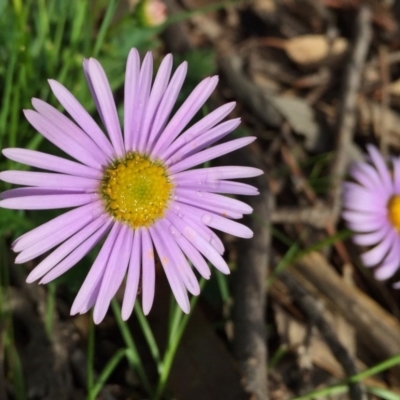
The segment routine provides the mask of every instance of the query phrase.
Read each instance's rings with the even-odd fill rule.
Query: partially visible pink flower
[[[28,276],[28,282],[47,283],[63,274],[83,258],[104,237],[104,243],[72,306],[71,314],[84,313],[94,306],[94,319],[97,324],[104,318],[112,298],[126,277],[126,285],[121,316],[127,320],[133,309],[140,281],[144,314],[148,314],[152,306],[155,289],[155,251],[158,255],[179,306],[188,314],[190,307],[188,292],[197,296],[201,290],[193,268],[202,276],[208,279],[211,273],[206,259],[223,273],[229,273],[229,268],[222,256],[225,246],[211,228],[245,238],[253,237],[250,229],[234,220],[253,211],[248,205],[224,194],[257,195],[257,188],[233,180],[261,175],[262,171],[251,167],[233,166],[202,168],[204,163],[254,142],[255,137],[244,137],[216,144],[240,125],[239,118],[222,122],[234,108],[235,103],[224,104],[189,127],[190,122],[204,105],[218,83],[218,77],[207,78],[198,84],[174,115],[172,111],[185,79],[188,64],[184,61],[172,75],[172,55],[166,55],[153,81],[153,58],[149,52],[141,63],[138,51],[132,48],[126,66],[123,131],[120,125],[117,110],[105,72],[96,59],[84,60],[84,72],[92,95],[107,135],[68,90],[58,82],[50,80],[51,90],[69,114],[70,118],[40,99],[32,99],[34,110],[25,110],[25,116],[35,129],[74,160],[27,149],[4,149],[3,154],[10,159],[48,172],[24,171],[4,171],[0,173],[0,180],[27,187],[12,189],[1,194],[0,208],[38,210],[68,208],[72,209],[18,238],[13,244],[13,250],[18,252],[16,263],[28,262],[52,250]]]
[[[156,26],[160,25],[166,21],[167,17],[167,7],[163,0],[145,0],[140,3],[139,9],[139,13],[143,23],[147,26]]]
[[[356,244],[363,246],[370,246],[371,248],[361,255],[361,260],[366,267],[377,267],[374,274],[377,280],[384,280],[393,276],[400,267],[400,158],[393,159],[388,163],[374,146],[370,145],[367,148],[370,158],[370,162],[357,162],[353,164],[350,173],[355,182],[345,182],[343,194],[343,217],[346,221],[349,228],[357,233],[352,237]]]

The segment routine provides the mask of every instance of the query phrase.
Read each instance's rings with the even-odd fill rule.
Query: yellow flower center
[[[394,228],[400,232],[400,195],[395,195],[390,198],[390,199],[387,206],[388,210],[388,217]]]
[[[135,228],[152,225],[156,220],[164,216],[172,191],[173,185],[169,180],[166,168],[160,163],[151,161],[148,157],[134,152],[130,152],[124,158],[115,162],[106,169],[102,182],[101,189],[101,193],[106,202],[106,210],[117,220],[128,223],[131,227]]]

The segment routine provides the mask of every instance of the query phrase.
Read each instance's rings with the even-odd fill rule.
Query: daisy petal
[[[69,189],[83,190],[87,192],[92,192],[96,191],[99,185],[99,181],[93,179],[62,174],[47,173],[26,171],[4,171],[0,173],[0,180],[5,182],[23,185],[35,186],[60,189],[71,190]]]
[[[147,315],[150,311],[153,303],[155,290],[155,267],[154,252],[152,243],[150,235],[147,229],[143,229],[142,234],[142,305],[144,314]]]
[[[87,215],[92,214],[94,215],[98,213],[101,208],[100,203],[91,203],[67,212],[32,230],[19,237],[12,245],[13,251],[18,252],[36,244],[37,242],[58,232],[64,230],[65,227],[72,223],[75,223]]]
[[[371,145],[367,145],[367,149],[370,155],[371,159],[377,170],[380,176],[380,180],[383,184],[387,191],[391,191],[393,190],[393,186],[389,172],[385,161],[381,155],[375,147]]]
[[[97,194],[61,194],[59,195],[47,195],[43,196],[39,195],[35,196],[35,195],[16,198],[9,198],[0,201],[0,207],[9,209],[26,210],[33,210],[54,209],[75,207],[87,204],[96,201],[98,196]]]
[[[95,217],[95,216],[88,214],[89,215],[84,215],[81,219],[64,227],[62,231],[55,232],[52,236],[48,237],[36,242],[33,246],[27,248],[21,252],[19,254],[16,258],[15,263],[19,264],[24,263],[33,259],[43,254],[47,251],[51,249],[70,237],[74,234],[88,225]]]
[[[140,71],[138,92],[136,93],[135,98],[134,108],[135,112],[132,127],[130,146],[127,150],[132,150],[137,151],[141,134],[142,134],[141,128],[142,128],[143,121],[147,107],[147,104],[149,100],[153,68],[153,59],[151,53],[147,52]]]
[[[124,148],[121,129],[115,104],[111,90],[105,73],[99,62],[91,57],[88,62],[88,72],[90,76],[94,91],[96,94],[98,102],[98,107],[100,108],[102,116],[113,146],[118,157],[122,157],[124,154]]]
[[[361,255],[361,260],[365,266],[370,267],[379,264],[384,258],[387,254],[390,248],[392,243],[394,242],[396,233],[394,231],[390,231],[388,235],[385,239],[370,250],[366,252]]]
[[[196,139],[192,141],[188,144],[175,153],[171,158],[166,161],[166,166],[171,166],[175,164],[205,148],[210,146],[230,133],[240,125],[240,119],[234,119],[223,123],[206,132]]]
[[[38,279],[42,278],[46,274],[56,265],[60,262],[74,250],[83,242],[86,240],[103,226],[105,225],[107,217],[103,215],[90,223],[76,233],[63,243],[41,262],[40,262],[28,276],[26,282],[31,283]]]
[[[115,157],[115,152],[108,139],[94,120],[84,108],[76,99],[63,85],[58,82],[53,80],[49,80],[50,87],[58,100],[69,114],[77,123],[91,138],[107,155],[110,159]]]
[[[93,168],[98,169],[101,167],[100,163],[95,158],[87,149],[77,142],[65,131],[57,125],[55,125],[42,115],[32,110],[24,110],[24,114],[29,123],[48,140],[72,157],[86,165]]]
[[[92,306],[97,299],[104,273],[106,267],[118,235],[121,229],[121,225],[117,223],[114,223],[112,228],[99,253],[88,274],[75,299],[71,309],[71,315],[85,312],[89,301]]]
[[[149,230],[154,244],[158,254],[164,270],[168,281],[173,292],[175,298],[178,304],[184,313],[188,314],[190,311],[190,305],[186,289],[180,276],[177,272],[174,265],[172,264],[169,252],[166,244],[163,240],[163,237],[161,233],[157,228],[157,226],[152,226]]]
[[[257,138],[253,137],[247,137],[234,140],[218,145],[202,151],[189,157],[174,165],[169,169],[170,173],[174,174],[198,165],[234,151],[247,145],[253,142]]]
[[[141,265],[141,260],[142,256],[141,254],[142,236],[141,229],[137,229],[133,232],[135,233],[131,232],[130,239],[131,243],[131,252],[128,273],[122,307],[122,319],[127,320],[130,316],[133,310],[137,294],[139,282]],[[133,239],[133,246],[132,244]]]
[[[95,247],[104,236],[110,228],[112,221],[108,220],[91,236],[73,251],[57,265],[40,280],[39,284],[45,284],[50,282],[57,278],[66,272],[70,269],[75,265]]]
[[[171,74],[172,66],[173,59],[171,54],[167,54],[169,55],[165,56],[160,66],[153,85],[149,99],[148,105],[145,114],[142,127],[141,132],[139,139],[139,144],[138,148],[139,152],[144,152],[150,133],[151,126],[155,123],[155,116],[160,103],[163,96],[167,87],[169,79]]]
[[[177,244],[174,237],[169,234],[171,231],[169,227],[173,225],[162,220],[159,223],[160,227],[166,235],[163,236],[168,251],[172,260],[174,267],[180,275],[188,291],[193,295],[198,295],[200,292],[200,287],[197,279],[185,257],[180,248]]]
[[[186,256],[197,270],[205,279],[209,279],[211,275],[211,272],[206,262],[202,256],[190,242],[171,224],[169,229],[177,243]]]
[[[177,188],[181,188],[196,191],[200,191],[220,193],[228,194],[247,195],[258,195],[259,193],[258,189],[253,186],[239,182],[224,181],[220,181],[206,182],[202,184],[194,182],[185,182],[181,183],[179,179],[174,181]]]
[[[104,318],[109,307],[110,302],[121,285],[125,275],[131,255],[132,239],[132,233],[130,229],[127,225],[121,225],[119,232],[110,255],[104,272],[100,289],[93,313],[93,319],[96,324],[100,323]]]
[[[236,102],[232,102],[221,106],[203,118],[192,126],[178,137],[165,151],[161,153],[160,157],[165,160],[168,160],[170,157],[184,146],[192,141],[212,128],[222,120],[235,108]]]
[[[72,138],[84,148],[88,149],[91,154],[103,164],[107,164],[107,156],[90,137],[68,118],[59,111],[47,103],[39,99],[33,98],[31,103],[37,112],[46,118],[64,132],[68,132],[68,135]]]
[[[133,48],[129,53],[128,60],[126,66],[125,78],[124,97],[124,134],[125,150],[129,150],[129,145],[132,141],[131,135],[132,137],[133,128],[132,128],[134,104],[139,82],[140,62],[139,54],[137,50]]]
[[[188,123],[191,120],[204,104],[214,90],[218,82],[218,77],[205,78],[201,83],[199,83],[173,117],[162,133],[153,150],[152,155],[159,158],[161,152],[165,150],[182,131]]]
[[[196,169],[188,171],[184,171],[173,175],[173,179],[183,183],[186,182],[194,182],[199,184],[213,182],[224,179],[232,179],[249,178],[258,176],[264,173],[262,170],[256,168],[248,167],[228,166],[230,167],[216,167]]]
[[[193,227],[186,219],[186,221],[181,218],[173,213],[169,213],[167,217],[168,219],[182,235],[188,239],[191,244],[202,254],[219,270],[225,274],[229,274],[230,272],[229,268],[226,263],[221,256],[212,245],[203,238]]]
[[[38,168],[72,175],[95,179],[101,179],[102,175],[100,171],[75,162],[63,158],[32,150],[15,148],[10,148],[8,149],[3,149],[2,153],[8,158],[14,161]]]
[[[399,267],[400,261],[400,239],[397,235],[393,237],[393,241],[391,244],[390,249],[388,254],[382,263],[375,271],[374,275],[377,280],[385,280],[391,278],[397,271]]]
[[[146,145],[146,153],[150,152],[159,136],[162,130],[165,126],[168,118],[176,101],[183,84],[187,71],[187,63],[183,62],[177,69],[174,74],[170,81],[166,90],[165,91],[157,111],[147,144]]]

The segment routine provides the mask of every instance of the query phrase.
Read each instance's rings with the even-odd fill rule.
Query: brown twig
[[[305,207],[301,208],[297,207],[280,207],[273,211],[271,218],[271,223],[287,223],[291,224],[298,223],[303,223],[311,225],[316,228],[322,229],[326,227],[327,223],[332,216],[332,210],[325,206],[314,205],[316,206]]]
[[[301,258],[296,264],[295,268],[289,270],[292,275],[307,288],[311,286],[313,287],[317,296],[321,296],[329,301],[332,308],[336,310],[350,322],[355,328],[361,342],[368,346],[377,358],[381,359],[390,358],[400,353],[400,324],[398,320],[386,311],[377,303],[355,286],[348,285],[343,278],[339,276],[334,267],[319,253],[313,252]]]
[[[362,73],[366,59],[372,36],[371,19],[371,12],[368,6],[365,4],[360,6],[356,21],[356,34],[346,71],[343,83],[342,98],[340,102],[341,106],[339,112],[336,130],[337,138],[335,155],[332,164],[331,169],[332,181],[330,197],[333,204],[333,211],[336,221],[339,216],[341,203],[342,189],[341,183],[349,162],[348,149],[352,141],[356,120],[356,104],[357,96],[360,86]]]
[[[243,385],[246,391],[251,395],[254,400],[263,400],[268,399],[267,390],[267,372],[266,368],[267,356],[265,321],[266,296],[265,289],[265,283],[270,250],[270,232],[268,227],[272,204],[272,197],[266,185],[265,178],[261,175],[254,184],[260,189],[260,195],[245,199],[254,209],[254,216],[248,218],[246,222],[254,232],[254,237],[248,241],[242,241],[239,251],[239,255],[237,267],[237,284],[235,290],[235,300],[233,313],[235,328],[235,343],[234,349],[243,377]]]
[[[4,333],[4,323],[0,321],[0,400],[7,400],[8,398],[6,391],[6,382],[4,374],[4,345],[3,341]]]
[[[227,54],[219,58],[219,65],[222,71],[222,75],[226,82],[228,87],[234,92],[235,98],[244,103],[257,118],[269,127],[278,129],[283,121],[283,117],[275,108],[269,99],[273,95],[263,90],[263,91],[257,86],[243,73],[241,60],[239,56],[232,54]]]
[[[336,334],[332,328],[323,316],[324,310],[316,304],[316,299],[312,296],[285,270],[278,278],[288,287],[289,291],[295,302],[306,316],[310,322],[316,326],[337,360],[342,366],[346,374],[350,376],[357,374],[357,369],[353,360],[345,348],[338,339]],[[367,398],[364,390],[360,383],[349,383],[350,396],[352,400],[366,400]]]

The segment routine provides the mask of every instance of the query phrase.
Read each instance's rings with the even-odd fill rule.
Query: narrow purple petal
[[[187,220],[183,219],[171,211],[166,217],[187,240],[204,256],[219,270],[225,274],[229,274],[230,272],[229,268],[224,260],[214,247],[208,242],[194,229],[191,223]]]
[[[48,256],[36,266],[32,272],[27,276],[27,282],[31,283],[42,277],[46,274],[81,244],[86,240],[95,232],[101,228],[109,219],[107,215],[103,215],[91,222],[76,233],[58,247]]]
[[[147,315],[150,311],[154,300],[155,286],[155,267],[154,252],[152,243],[150,235],[147,229],[143,229],[142,232],[142,305],[144,314]]]
[[[196,139],[190,142],[184,146],[165,162],[167,166],[171,166],[196,153],[208,147],[224,137],[235,129],[240,125],[240,117],[220,124],[208,131],[203,134]]]
[[[245,238],[250,238],[253,236],[253,232],[246,226],[215,214],[211,212],[201,210],[199,207],[195,207],[188,205],[184,206],[186,207],[181,207],[181,212],[189,217],[195,216],[200,219],[202,223],[210,227],[233,235],[238,237]]]
[[[110,228],[112,221],[111,219],[108,219],[97,231],[73,251],[40,280],[39,284],[46,284],[52,281],[60,276],[66,272],[74,266],[96,246],[104,236]]]
[[[374,190],[378,186],[383,186],[379,176],[375,168],[368,164],[364,162],[353,162],[350,168],[349,173],[353,179],[357,181],[362,185],[369,189]]]
[[[129,145],[132,141],[131,137],[133,129],[132,128],[132,123],[134,115],[134,105],[138,87],[140,66],[140,57],[138,52],[135,48],[131,48],[126,65],[125,79],[124,94],[124,134],[125,150],[129,150]]]
[[[378,213],[359,211],[358,211],[347,210],[343,211],[342,216],[346,221],[357,223],[370,222],[375,222],[381,224],[379,225],[384,225],[388,220],[386,215],[382,215]]]
[[[111,142],[115,150],[118,157],[122,157],[125,153],[121,129],[115,104],[111,90],[105,73],[99,62],[91,57],[88,62],[88,70],[93,87],[93,89],[96,94],[104,121],[106,128],[111,140]]]
[[[258,195],[259,193],[258,189],[253,186],[239,182],[225,181],[218,181],[220,180],[210,182],[200,183],[183,181],[183,183],[180,183],[180,179],[174,179],[174,184],[176,188],[180,188],[197,191],[213,192],[218,193],[230,194],[243,195]]]
[[[61,190],[55,188],[37,187],[26,187],[22,188],[11,189],[0,193],[0,199],[8,199],[20,197],[33,196],[38,196],[68,194],[82,194],[84,190],[65,190],[61,189]]]
[[[382,221],[376,220],[363,220],[365,221],[357,222],[349,221],[347,222],[347,226],[352,230],[356,232],[371,232],[382,228],[384,222],[381,220]]]
[[[184,204],[189,205],[195,207],[203,212],[212,212],[218,215],[225,216],[234,219],[240,219],[243,217],[243,213],[228,210],[223,207],[219,205],[214,205],[209,202],[208,203],[205,199],[204,203],[199,203],[199,199],[193,194],[188,195],[176,193],[174,197],[175,201],[179,201],[180,204]]]
[[[6,171],[0,172],[0,180],[10,183],[21,185],[35,186],[59,189],[60,190],[83,190],[87,192],[96,192],[99,186],[99,181],[93,179],[62,174],[49,173],[26,171],[12,171]]]
[[[246,137],[244,138],[237,139],[218,145],[214,146],[210,148],[195,154],[172,166],[169,170],[171,174],[174,174],[198,165],[213,159],[234,151],[247,145],[253,142],[257,138],[253,137]]]
[[[173,180],[179,180],[179,182],[193,182],[199,184],[210,182],[214,182],[218,180],[227,179],[234,179],[249,178],[258,176],[264,173],[261,169],[251,167],[231,166],[227,166],[225,167],[216,167],[204,168],[196,169],[188,171],[184,171],[173,175]]]
[[[386,238],[381,242],[371,249],[361,255],[361,259],[364,265],[368,267],[373,266],[380,263],[384,258],[388,252],[391,246],[394,242],[396,233],[394,231],[390,231]]]
[[[216,235],[216,233],[206,226],[202,221],[202,217],[205,211],[179,202],[174,202],[171,206],[171,210],[177,214],[181,218],[189,223],[197,232],[199,234],[208,242],[222,255],[225,251],[224,246],[221,239]]]
[[[16,257],[15,262],[17,264],[24,263],[33,259],[43,254],[47,251],[58,245],[70,237],[93,221],[97,216],[89,214],[85,215],[80,219],[67,225],[61,230],[54,233],[50,236],[48,236],[38,241],[33,245],[25,249]]]
[[[33,110],[24,110],[25,116],[31,125],[47,139],[62,150],[67,154],[84,164],[95,169],[100,169],[101,165],[98,160],[96,160],[90,151],[77,142],[58,126],[53,124],[45,117]]]
[[[196,296],[200,294],[200,287],[197,279],[185,256],[180,248],[177,244],[173,235],[170,235],[171,231],[170,226],[173,227],[171,223],[161,219],[157,225],[157,229],[159,229],[161,234],[164,233],[162,236],[166,244],[166,246],[175,269],[182,279],[184,284],[187,289],[191,294]]]
[[[200,275],[206,279],[209,279],[211,275],[211,272],[206,262],[203,257],[195,247],[176,229],[174,225],[170,224],[169,229],[173,236],[175,240],[181,249],[188,259],[190,261],[200,274]]]
[[[359,234],[353,235],[352,239],[353,239],[354,243],[361,246],[370,246],[378,243],[386,238],[386,237],[391,229],[392,231],[393,227],[388,223],[384,224],[383,224],[382,228],[375,232],[368,233],[364,234]]]
[[[243,214],[251,214],[253,210],[250,206],[243,202],[229,197],[207,192],[189,190],[187,189],[181,189],[177,188],[175,191],[176,195],[181,202],[181,199],[185,199],[193,205],[200,205],[200,207],[209,206],[215,207]]]
[[[102,207],[100,202],[85,205],[67,212],[43,224],[19,237],[12,245],[12,251],[19,252],[29,247],[34,245],[39,241],[56,233],[63,230],[67,226],[72,223],[75,223],[83,218],[87,215],[98,215],[99,211]]]
[[[96,201],[99,195],[90,193],[91,194],[62,194],[58,195],[34,196],[35,195],[16,198],[5,199],[0,201],[0,207],[9,209],[32,210],[53,209],[75,207],[87,204]]]
[[[121,285],[126,272],[131,254],[132,238],[131,228],[127,225],[122,225],[118,236],[115,242],[108,261],[106,267],[93,313],[93,319],[96,324],[100,323],[104,318],[109,307],[110,302]]]
[[[159,157],[161,153],[165,150],[182,131],[204,104],[214,90],[218,82],[218,76],[204,79],[203,81],[199,83],[172,118],[160,136],[152,151],[152,156]]]
[[[236,102],[232,102],[221,106],[203,118],[188,129],[179,136],[165,151],[160,154],[160,157],[164,160],[168,159],[182,147],[191,142],[199,136],[215,126],[215,125],[221,121],[235,108]]]
[[[387,214],[387,209],[386,204],[389,199],[384,197],[385,196],[380,197],[378,192],[367,191],[361,188],[361,186],[354,184],[355,186],[359,186],[361,189],[346,189],[343,195],[343,204],[344,208],[352,210],[363,211],[376,214],[385,215]],[[345,183],[350,184],[349,181]]]
[[[89,302],[92,306],[97,299],[104,273],[116,240],[121,229],[121,225],[117,223],[114,223],[112,228],[99,253],[88,274],[75,299],[71,309],[71,315],[74,315],[78,313],[82,313],[86,311]]]
[[[14,161],[37,168],[78,176],[95,179],[101,179],[102,175],[101,171],[94,169],[70,160],[40,152],[28,149],[12,148],[3,149],[2,153],[8,158]]]
[[[212,213],[205,213],[202,219],[203,223],[208,226],[226,233],[232,234],[231,235],[243,238],[253,238],[253,232],[246,226],[237,222],[229,220],[229,219],[216,215]]]
[[[74,96],[60,83],[54,80],[49,80],[50,87],[58,100],[69,114],[94,142],[98,144],[99,146],[107,155],[111,159],[115,158],[115,152],[110,142],[95,121]]]
[[[174,74],[170,81],[166,90],[165,91],[157,111],[147,144],[146,145],[146,152],[148,154],[155,144],[161,132],[164,128],[182,87],[187,71],[187,62],[183,62],[177,69]]]
[[[153,60],[151,52],[147,52],[141,67],[139,81],[139,86],[138,91],[135,96],[135,101],[133,110],[130,112],[134,113],[133,117],[131,139],[130,144],[127,150],[132,150],[137,151],[139,143],[139,139],[142,134],[142,126],[146,111],[147,111],[147,105],[149,100],[151,85],[153,70]]]
[[[380,180],[388,192],[392,192],[393,190],[393,185],[388,168],[386,162],[378,151],[376,147],[368,144],[367,149],[368,151],[372,161],[376,168],[379,174],[381,179]]]
[[[38,113],[47,118],[52,123],[58,127],[64,132],[68,133],[68,135],[83,147],[90,151],[91,154],[102,164],[107,164],[108,160],[107,156],[89,136],[67,117],[59,111],[47,103],[37,98],[32,98],[32,104]]]
[[[137,229],[133,232],[130,232],[131,248],[130,260],[127,277],[122,307],[122,319],[126,321],[132,313],[134,306],[136,300],[140,276],[141,264],[142,254],[141,256],[142,229]],[[131,244],[133,239],[133,245]]]
[[[382,263],[375,271],[374,275],[376,279],[381,280],[385,280],[390,278],[396,273],[399,268],[400,260],[400,239],[398,235],[393,237],[394,238],[392,243],[388,254],[385,259]]]
[[[166,244],[163,239],[162,232],[159,232],[157,225],[149,228],[150,234],[161,262],[172,291],[176,300],[182,311],[188,314],[190,311],[190,305],[187,292],[184,284],[181,277],[177,272],[173,264],[173,260],[171,258]]]
[[[139,143],[138,148],[139,152],[144,152],[148,141],[151,129],[154,123],[155,117],[157,111],[168,84],[169,79],[171,74],[172,68],[173,59],[171,54],[167,54],[164,58],[158,70],[151,92],[145,114],[142,127],[140,131]]]
[[[395,193],[392,194],[400,194],[400,159],[394,159],[393,162],[393,173],[394,189]]]

